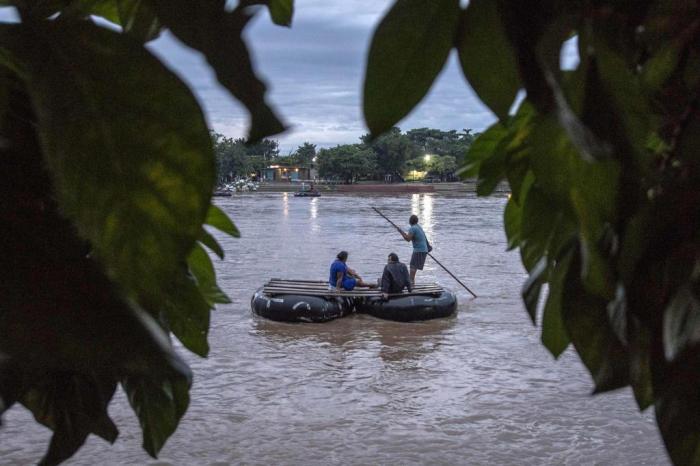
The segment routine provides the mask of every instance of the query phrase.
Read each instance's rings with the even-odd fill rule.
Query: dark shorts
[[[348,277],[346,277],[342,282],[342,288],[349,291],[354,289],[356,285],[357,281],[356,279]]]
[[[410,267],[419,270],[423,270],[424,264],[427,256],[427,252],[413,252],[411,258],[410,263]]]

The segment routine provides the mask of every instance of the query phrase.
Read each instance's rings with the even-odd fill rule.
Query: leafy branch
[[[463,176],[477,177],[477,194],[488,196],[499,182],[507,181],[512,191],[503,215],[509,249],[518,248],[529,277],[523,287],[523,300],[533,322],[542,326],[542,342],[556,358],[571,344],[592,375],[596,393],[631,385],[641,410],[654,404],[658,425],[672,460],[677,464],[700,464],[700,337],[700,158],[700,113],[697,102],[700,79],[700,10],[696,1],[595,2],[474,0],[456,13],[453,2],[443,2],[440,21],[452,35],[450,40],[417,34],[408,40],[414,24],[428,15],[431,2],[398,0],[378,27],[372,43],[365,80],[365,118],[376,136],[405,116],[425,95],[450,50],[456,47],[466,80],[500,120],[475,139],[463,163]],[[559,59],[564,40],[577,37],[580,61],[574,70],[562,70]],[[519,89],[527,96],[514,113],[509,112]],[[390,68],[395,64],[422,70],[414,75]],[[546,284],[548,292],[541,308],[537,306]],[[398,56],[394,63],[380,64],[387,56]],[[401,89],[399,94],[377,92],[383,89]],[[430,49],[430,57],[419,54]]]
[[[167,28],[187,44],[205,54],[225,87],[248,108],[251,115],[251,141],[282,131],[283,125],[265,101],[265,88],[253,70],[242,34],[256,7],[240,7],[228,13],[224,1],[163,2],[156,0],[14,0],[1,3],[18,9],[21,23],[0,25],[0,230],[0,240],[6,249],[0,271],[0,413],[19,402],[32,412],[36,420],[55,432],[41,464],[57,464],[73,455],[91,433],[113,443],[119,432],[106,411],[118,384],[123,388],[142,426],[144,450],[155,457],[177,426],[188,406],[192,372],[171,345],[171,333],[189,350],[203,357],[207,355],[210,313],[216,304],[230,302],[218,286],[207,248],[222,258],[223,250],[204,224],[236,237],[240,234],[229,218],[210,202],[217,175],[210,135],[199,106],[186,85],[146,49],[145,44]],[[292,0],[265,1],[277,23],[291,23]],[[120,26],[118,33],[92,22],[96,15]]]

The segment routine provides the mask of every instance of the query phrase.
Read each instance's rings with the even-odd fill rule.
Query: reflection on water
[[[419,219],[419,222],[429,237],[432,235],[434,223],[433,214],[433,205],[434,201],[433,194],[411,194],[411,214],[417,215]],[[402,223],[408,224],[408,217]]]
[[[640,414],[628,389],[591,398],[592,381],[574,353],[567,350],[556,362],[544,349],[519,300],[519,291],[525,276],[516,253],[506,253],[501,221],[505,198],[446,197],[433,195],[379,196],[325,196],[309,200],[284,194],[259,194],[223,199],[219,205],[233,217],[243,236],[239,239],[217,237],[228,253],[224,261],[215,260],[219,282],[234,301],[212,313],[209,359],[187,356],[195,375],[191,405],[178,430],[164,448],[156,464],[141,449],[141,431],[124,395],[119,393],[109,410],[121,432],[113,447],[92,436],[69,465],[217,465],[240,464],[260,465],[475,464],[520,465],[669,464],[650,413]],[[324,324],[286,324],[267,321],[251,315],[249,299],[257,287],[270,277],[326,279],[330,262],[340,249],[348,249],[353,266],[370,280],[380,276],[388,251],[396,251],[405,261],[412,249],[386,221],[370,209],[374,205],[404,229],[411,213],[416,213],[433,241],[437,258],[480,296],[475,300],[429,259],[418,279],[439,282],[458,293],[459,311],[453,318],[421,323],[395,323],[360,314]],[[48,434],[20,407],[6,413],[0,435],[0,463],[12,465],[36,464],[48,443]]]
[[[425,194],[427,195],[422,195],[421,204],[422,209],[419,217],[422,225],[425,231],[430,235],[432,235],[434,223],[433,218],[433,195],[429,194]]]
[[[327,345],[335,351],[342,351],[349,346],[375,347],[380,358],[386,362],[395,362],[418,359],[438,349],[448,333],[454,328],[457,322],[455,318],[440,319],[433,321],[414,323],[408,326],[380,320],[370,316],[353,316],[352,320],[335,321],[322,325],[302,325],[271,321],[255,317],[253,325],[254,331],[263,338],[268,339],[271,344],[287,347],[291,345]]]

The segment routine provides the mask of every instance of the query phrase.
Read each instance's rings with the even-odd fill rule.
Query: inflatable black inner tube
[[[388,299],[378,298],[366,298],[357,304],[357,311],[365,313],[383,319],[405,322],[426,320],[451,316],[457,310],[457,298],[455,294],[446,290],[438,294],[413,295],[393,297]]]
[[[298,295],[292,294],[270,295],[264,294],[261,287],[253,296],[251,300],[252,311],[256,314],[275,321],[292,322],[324,322],[344,316],[353,312],[355,303],[352,298],[342,297],[331,297]]]

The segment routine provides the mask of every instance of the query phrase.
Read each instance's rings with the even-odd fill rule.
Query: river
[[[556,362],[539,341],[539,330],[531,325],[518,294],[526,275],[515,252],[506,253],[501,218],[505,197],[477,198],[472,195],[326,196],[318,198],[294,198],[290,193],[247,194],[221,200],[218,204],[232,216],[242,233],[242,239],[220,238],[228,257],[216,263],[219,281],[234,303],[219,307],[212,316],[209,359],[187,356],[195,375],[190,409],[156,461],[142,451],[139,424],[120,391],[109,409],[121,432],[114,446],[93,437],[66,465],[275,465],[465,464],[470,465],[669,465],[651,410],[640,414],[629,389],[591,397],[592,381],[574,352],[568,349]],[[435,249],[432,254],[480,296],[475,301],[429,258],[418,280],[438,282],[458,292],[459,310],[454,318],[418,323],[393,323],[358,314],[324,324],[283,324],[262,319],[250,313],[250,295],[268,278],[326,279],[330,262],[341,248],[349,251],[348,264],[368,279],[377,279],[391,250],[407,263],[411,248],[370,206],[376,206],[396,222],[405,225],[411,212],[417,214]],[[36,463],[48,445],[49,431],[37,425],[23,408],[15,407],[6,414],[0,433],[0,464],[21,465]]]

